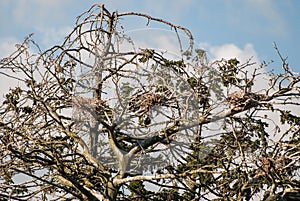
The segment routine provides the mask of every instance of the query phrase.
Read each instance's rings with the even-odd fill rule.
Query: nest
[[[236,91],[228,96],[226,99],[228,104],[233,107],[242,107],[246,108],[251,106],[252,107],[260,104],[260,101],[265,101],[269,98],[264,94],[248,93],[246,93],[243,91]]]
[[[134,95],[129,101],[129,111],[134,115],[139,116],[143,115],[151,110],[152,107],[157,106],[170,106],[173,102],[173,97],[168,93],[155,92],[147,91],[149,92],[139,93]]]

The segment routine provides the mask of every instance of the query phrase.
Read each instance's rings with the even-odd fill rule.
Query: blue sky
[[[47,48],[59,43],[68,32],[74,25],[76,17],[95,3],[100,3],[105,4],[108,9],[112,11],[117,10],[120,12],[129,11],[135,11],[149,14],[155,17],[159,17],[190,29],[197,43],[202,47],[207,50],[211,58],[230,57],[239,56],[245,59],[246,58],[254,57],[257,61],[266,61],[273,60],[278,61],[278,57],[273,47],[273,42],[276,42],[281,51],[284,56],[288,56],[290,65],[294,71],[299,72],[300,68],[297,58],[300,58],[299,48],[300,42],[299,34],[300,30],[300,1],[296,0],[171,0],[162,0],[158,1],[152,0],[97,0],[1,0],[0,5],[0,57],[5,56],[13,50],[14,44],[22,41],[27,34],[31,33],[35,33],[34,38],[43,48]],[[271,67],[278,70],[280,64],[276,62]]]

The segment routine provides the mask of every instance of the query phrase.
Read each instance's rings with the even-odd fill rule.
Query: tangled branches
[[[208,199],[248,200],[257,198],[258,194],[263,194],[265,200],[278,196],[285,200],[299,195],[299,130],[300,116],[293,110],[287,110],[286,106],[299,107],[300,79],[299,75],[291,70],[281,56],[284,72],[274,75],[264,71],[263,66],[255,67],[249,62],[242,64],[236,59],[224,60],[208,63],[203,50],[193,50],[193,38],[188,29],[145,14],[130,12],[124,13],[110,12],[102,5],[95,5],[78,17],[74,28],[66,37],[63,43],[43,52],[29,36],[12,55],[0,61],[0,73],[7,79],[18,81],[19,86],[11,89],[5,96],[0,109],[0,198],[6,200],[54,199],[63,200],[159,200],[165,199],[190,200]],[[172,30],[179,47],[178,56],[171,55],[167,50],[155,49],[138,45],[126,32],[120,20],[129,16],[140,17],[147,20],[147,27],[154,21]],[[260,82],[260,77],[269,78],[269,85],[262,89],[257,89],[255,83]],[[189,39],[188,46],[184,48],[180,31]],[[154,191],[151,185],[156,187]]]

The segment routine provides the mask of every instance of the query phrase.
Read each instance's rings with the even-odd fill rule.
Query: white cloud
[[[236,58],[242,62],[245,62],[249,60],[250,59],[254,62],[258,62],[259,60],[258,56],[252,44],[248,43],[242,48],[242,49],[237,46],[234,44],[226,44],[219,46],[213,46],[208,48],[209,54],[213,57],[214,61],[216,59],[223,59],[221,58],[227,59]]]
[[[53,13],[53,10],[51,9],[54,9],[65,6],[66,5],[68,1],[54,0],[49,1],[31,0],[18,0],[13,2],[13,5],[15,5],[14,10],[14,16],[18,18],[23,17],[24,14],[35,14],[37,13],[40,17],[45,16],[49,16],[46,14],[52,13],[52,17],[60,13]]]
[[[124,33],[126,34],[131,37],[131,38],[135,44],[136,48],[147,48],[154,49],[158,51],[166,52],[166,51],[176,57],[180,56],[180,45],[177,37],[174,31],[172,31],[168,29],[149,28],[145,28],[143,29],[131,30],[131,31]],[[181,39],[182,47],[183,49],[187,49],[188,45],[188,39],[185,35],[181,34],[179,34],[179,35]]]
[[[1,48],[0,55],[0,60],[9,56],[17,49],[15,46],[16,43],[18,43],[17,39],[16,39],[12,37],[8,38],[1,38],[0,42],[1,41],[3,41],[0,45],[0,50]],[[8,78],[7,77],[2,75],[1,73],[6,73],[11,74],[9,73],[12,73],[7,70],[0,69],[1,72],[0,75],[0,83],[1,87],[0,92],[0,102],[4,101],[3,100],[4,95],[8,90],[11,87],[13,87],[17,85],[16,81]]]
[[[7,37],[9,38],[1,38],[0,41],[2,41],[2,43],[0,43],[0,60],[4,58],[9,57],[13,52],[17,50],[16,46],[14,46],[18,43],[19,43],[17,39],[12,37]],[[9,88],[14,88],[12,87],[18,86],[19,83],[14,80],[7,77],[1,74],[0,75],[0,83],[1,87],[0,92],[0,102],[2,102],[4,97],[4,94],[8,92]],[[4,73],[11,74],[11,71],[7,70],[1,69],[1,73]]]
[[[61,44],[67,35],[71,32],[72,28],[72,27],[67,26],[61,27],[56,27],[38,26],[37,29],[40,33],[42,37],[40,42],[47,48],[49,48],[49,47],[57,44]]]
[[[280,13],[280,10],[275,6],[278,5],[278,1],[277,4],[275,1],[269,0],[246,0],[245,3],[245,8],[249,11],[247,12],[252,12],[252,15],[259,17],[262,21],[266,21],[263,24],[255,21],[255,23],[260,24],[262,24],[258,27],[254,24],[253,30],[264,30],[269,32],[273,34],[274,35],[280,35],[282,36],[286,34],[287,26],[285,21],[283,17]],[[259,29],[255,29],[257,28],[261,28]],[[289,2],[284,2],[287,3]],[[250,20],[252,19],[247,19]]]
[[[59,22],[63,20],[64,20],[64,15],[66,11],[67,7],[68,4],[73,3],[69,0],[63,0],[65,1],[57,0],[46,1],[36,0],[18,0],[16,1],[12,1],[11,4],[13,8],[12,11],[13,17],[16,22],[26,26],[41,25],[45,24],[49,25],[49,23],[54,21]]]
[[[246,0],[246,5],[253,7],[256,12],[254,13],[258,13],[264,17],[275,23],[276,22],[278,26],[281,26],[283,22],[283,19],[276,7],[275,4],[275,2],[271,0]]]
[[[260,69],[260,62],[259,57],[251,43],[246,43],[243,48],[241,48],[234,44],[226,44],[218,46],[213,46],[209,47],[207,44],[208,52],[208,53],[212,58],[212,60],[229,59],[235,58],[241,62],[241,64],[248,62],[251,58],[250,63],[254,63],[254,65],[251,65],[244,69],[244,70],[248,71],[248,76],[253,73],[255,69],[259,69],[256,73],[262,73],[262,74],[266,73],[265,69]],[[257,92],[265,90],[268,86],[268,79],[270,79],[266,76],[259,76],[255,79],[255,83],[252,89]]]
[[[2,43],[0,43],[0,47],[1,51],[0,52],[0,58],[8,57],[9,55],[13,53],[16,49],[15,45],[19,42],[18,41],[16,38],[12,37],[8,37],[6,38],[1,38],[0,41],[2,41]]]

